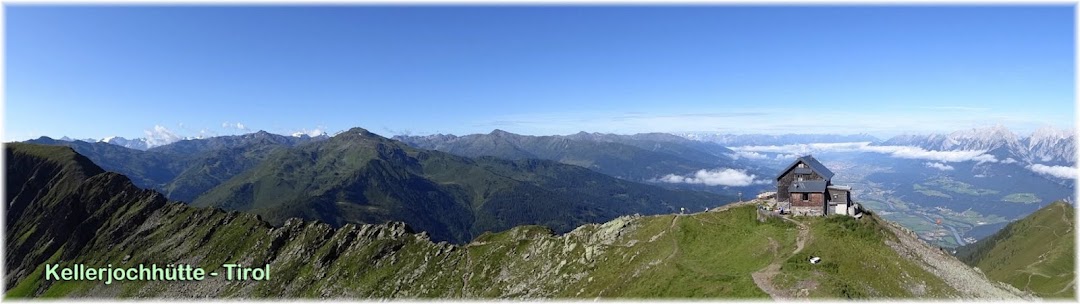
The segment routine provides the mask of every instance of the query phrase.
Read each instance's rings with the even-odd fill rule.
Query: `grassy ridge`
[[[957,257],[969,264],[978,267],[990,278],[1008,283],[1022,290],[1029,291],[1042,297],[1053,298],[1075,298],[1075,210],[1071,205],[1060,202],[1055,202],[1018,221],[1011,223],[997,233],[977,243],[958,248]]]
[[[905,258],[887,246],[885,242],[896,242],[896,236],[885,229],[876,217],[869,216],[859,219],[843,216],[832,216],[824,218],[807,218],[801,219],[810,226],[812,238],[801,253],[786,260],[781,268],[780,285],[810,297],[856,299],[879,298],[946,298],[956,296],[955,291],[940,279],[925,271],[909,259]],[[808,263],[809,256],[821,257],[822,262],[816,265]]]
[[[601,225],[586,225],[564,236],[551,235],[548,229],[529,225],[485,236],[466,246],[435,244],[404,230],[402,226],[350,225],[335,230],[326,225],[294,221],[281,228],[272,228],[248,215],[171,205],[147,222],[159,222],[163,225],[142,226],[149,235],[125,237],[109,250],[106,244],[96,244],[71,261],[54,257],[49,262],[124,265],[186,261],[202,265],[217,265],[233,261],[256,266],[268,260],[277,279],[265,282],[225,282],[219,279],[187,283],[119,282],[107,286],[96,282],[41,282],[40,269],[7,293],[8,297],[39,296],[82,296],[112,294],[123,297],[202,295],[232,297],[370,297],[441,298],[550,297],[559,298],[624,297],[634,298],[681,297],[765,297],[748,275],[776,257],[768,249],[768,238],[781,240],[785,249],[792,247],[792,229],[781,223],[759,223],[753,220],[753,209],[742,208],[724,212],[681,217],[663,216],[621,219]],[[273,250],[278,240],[285,243]],[[210,266],[207,271],[223,271]],[[188,220],[163,221],[167,218]]]

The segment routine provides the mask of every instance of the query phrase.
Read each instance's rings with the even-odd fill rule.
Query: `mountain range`
[[[1002,126],[998,125],[991,127],[957,131],[946,134],[910,135],[897,136],[880,143],[882,145],[907,146],[913,146],[935,151],[985,151],[1003,161],[1010,159],[1028,164],[1037,163],[1048,165],[1076,166],[1076,138],[1074,132],[1070,130],[1062,130],[1046,127],[1038,129],[1028,136],[1022,137]]]
[[[31,143],[68,146],[89,158],[106,170],[126,175],[139,187],[158,190],[171,199],[183,201],[192,201],[199,195],[237,174],[254,166],[275,150],[308,142],[323,140],[327,137],[289,137],[262,131],[243,135],[228,136],[183,140],[166,145],[143,150],[128,148],[107,142],[64,141],[43,137],[26,142]]]
[[[500,231],[522,224],[542,224],[562,233],[582,224],[606,221],[621,215],[637,213],[648,214],[676,212],[682,208],[697,210],[719,206],[734,201],[733,197],[699,192],[671,190],[621,180],[580,167],[536,159],[507,160],[489,157],[468,158],[432,150],[417,149],[356,127],[326,140],[298,146],[275,153],[257,166],[232,178],[195,199],[191,205],[216,207],[257,213],[276,224],[292,217],[316,219],[338,226],[348,223],[380,223],[391,220],[402,221],[431,234],[433,239],[465,242],[486,231]]]
[[[508,159],[544,159],[587,168],[625,180],[657,184],[665,187],[709,191],[727,194],[735,194],[740,191],[755,193],[763,188],[757,185],[746,185],[730,184],[725,187],[711,187],[689,184],[663,184],[655,181],[667,175],[688,175],[700,170],[721,168],[742,170],[747,175],[766,176],[773,173],[756,165],[738,163],[732,156],[733,151],[715,143],[691,140],[666,133],[650,133],[630,135],[620,135],[582,132],[565,136],[532,136],[515,134],[501,130],[496,130],[490,133],[461,136],[439,134],[426,136],[397,136],[393,138],[418,148],[431,149],[468,157],[491,156]]]
[[[337,226],[348,222],[377,223],[387,220],[406,221],[424,231],[431,230],[435,239],[463,242],[487,230],[496,230],[529,223],[550,225],[560,232],[582,223],[602,221],[627,212],[653,213],[711,207],[773,189],[770,179],[790,161],[783,152],[760,159],[717,143],[662,133],[623,135],[582,132],[564,136],[528,136],[497,130],[486,134],[406,136],[385,139],[369,133],[377,148],[355,145],[334,153],[320,152],[329,136],[281,135],[260,132],[244,135],[185,140],[141,151],[103,142],[57,141],[45,137],[29,142],[70,146],[105,169],[129,176],[137,186],[157,190],[174,200],[258,213],[275,224],[293,216],[322,220]],[[1051,164],[1067,164],[1063,150],[1076,145],[1070,132],[1045,128],[1023,138],[999,126],[935,135],[899,136],[871,145],[911,147],[940,152],[973,150],[995,152],[998,163],[966,161],[943,163],[865,153],[848,155],[831,153],[822,158],[843,182],[857,186],[856,200],[882,210],[882,215],[918,230],[925,238],[947,248],[965,244],[964,238],[981,238],[1053,201],[1071,196],[1072,180],[1040,172],[1022,162],[1051,159]],[[721,196],[694,199],[697,203],[654,202],[617,208],[620,190],[608,194],[586,191],[587,186],[550,188],[562,179],[577,180],[582,176],[603,181],[601,189],[650,189],[639,186],[657,186],[678,192],[687,190],[711,192]],[[577,197],[604,210],[545,224],[554,209],[535,210],[528,204],[495,213],[484,200],[502,201],[522,193],[577,206],[565,197]],[[784,147],[783,143],[825,141],[871,140],[868,135],[781,135],[714,135],[729,142]],[[482,185],[467,178],[474,169],[508,177],[490,183],[521,184],[513,187]],[[425,194],[440,198],[432,207],[466,219],[452,221],[445,217],[421,216]],[[419,156],[438,155],[437,161],[411,160]],[[932,225],[938,217],[947,219],[946,226]],[[448,190],[446,184],[457,184],[465,190]],[[460,194],[490,188],[493,193]],[[382,166],[369,167],[361,161],[374,161]],[[518,168],[523,172],[505,173],[505,168]],[[572,167],[557,166],[539,160],[547,160]],[[383,206],[372,206],[370,202],[390,202]],[[739,185],[723,179],[735,176]],[[418,190],[424,195],[401,190]],[[359,133],[344,131],[335,135]],[[318,178],[318,185],[307,182]]]
[[[561,233],[582,224],[604,221],[626,214],[651,214],[675,212],[682,209],[697,210],[718,206],[734,201],[735,197],[692,191],[672,190],[621,180],[580,167],[536,159],[507,160],[490,157],[467,158],[436,151],[422,150],[355,128],[331,137],[293,137],[260,132],[245,135],[181,141],[141,151],[104,143],[69,142],[40,138],[29,143],[70,146],[107,170],[132,175],[136,185],[161,191],[170,199],[190,202],[194,205],[245,211],[261,215],[272,223],[279,224],[292,217],[321,220],[336,227],[349,223],[382,223],[388,221],[402,221],[429,233],[434,240],[463,243],[486,231],[499,231],[523,224],[544,224]]]
[[[197,141],[205,139],[220,138],[228,138],[233,136],[207,136],[199,135],[201,136],[165,139],[150,140],[146,138],[136,138],[130,139],[123,137],[115,136],[111,136],[96,140],[91,138],[83,139],[74,139],[67,136],[63,136],[56,140],[71,142],[80,141],[90,143],[101,142],[138,150],[146,150],[157,147],[164,146],[179,142],[185,142]],[[310,132],[294,132],[291,136],[297,138],[324,138],[329,137],[323,132],[317,130]]]
[[[156,191],[139,189],[124,176],[103,170],[69,147],[14,143],[5,145],[5,193],[9,208],[6,216],[5,297],[276,298],[639,298],[676,297],[793,299],[802,298],[911,298],[1007,300],[1032,299],[1031,295],[988,279],[957,259],[921,242],[906,231],[869,213],[862,217],[809,218],[797,221],[764,216],[748,203],[698,213],[619,217],[603,224],[585,224],[559,236],[542,226],[522,226],[495,233],[485,233],[463,245],[436,243],[402,223],[330,225],[293,219],[274,226],[253,214],[194,207],[170,201]],[[43,279],[45,265],[56,263],[65,267],[77,264],[131,267],[140,264],[191,264],[221,273],[226,262],[272,269],[273,280],[226,280],[224,275],[190,282],[135,281],[68,281]],[[342,145],[364,145],[390,157],[405,157],[414,152],[354,129],[327,140],[305,144],[326,148],[310,150],[328,153]],[[821,257],[819,265],[807,262],[806,255]],[[551,168],[566,166],[547,161]]]
[[[777,135],[755,134],[732,134],[701,132],[677,133],[650,133],[623,135],[579,132],[575,134],[562,136],[522,136],[497,129],[489,134],[476,134],[460,136],[443,134],[420,136],[394,135],[394,139],[403,141],[420,148],[443,150],[451,153],[468,156],[488,155],[509,158],[543,158],[548,159],[565,157],[550,151],[533,151],[536,147],[527,146],[540,141],[557,139],[617,143],[674,155],[704,164],[723,163],[723,159],[730,158],[732,151],[726,147],[783,145],[814,143],[837,143],[866,142],[884,146],[910,146],[937,151],[985,151],[1003,160],[1010,158],[1020,162],[1050,165],[1076,166],[1076,141],[1074,131],[1043,126],[1026,136],[1022,136],[1001,125],[988,127],[960,130],[949,133],[915,134],[899,135],[883,140],[868,134],[843,135],[835,134],[789,134]],[[100,140],[85,139],[80,141],[93,142],[99,141],[139,150],[154,148],[144,138],[128,139],[121,137],[107,137]],[[517,137],[509,141],[499,141],[493,137],[500,136]],[[311,137],[301,132],[291,135],[296,138]],[[484,147],[480,145],[503,145],[507,147]],[[202,138],[188,138],[182,141],[196,141]],[[326,138],[325,133],[320,133],[316,138]],[[65,136],[59,140],[76,141]],[[523,138],[532,138],[533,142],[523,141]],[[577,160],[569,159],[565,162],[573,162]]]

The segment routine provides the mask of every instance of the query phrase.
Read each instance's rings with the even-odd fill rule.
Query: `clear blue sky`
[[[7,5],[5,20],[6,73],[5,140],[21,140],[40,136],[94,138],[116,135],[130,138],[168,132],[182,136],[234,134],[260,130],[286,134],[302,130],[336,131],[359,126],[381,134],[486,133],[496,128],[524,134],[566,134],[584,130],[615,133],[705,131],[732,133],[868,133],[885,136],[908,132],[950,131],[999,123],[1023,133],[1040,126],[1074,127],[1074,19],[1072,6],[928,7],[750,7],[728,6],[653,7],[173,7],[80,7]],[[790,113],[800,110],[813,114],[800,117]]]

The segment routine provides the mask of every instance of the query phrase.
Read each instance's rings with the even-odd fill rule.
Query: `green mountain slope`
[[[1010,284],[1018,288],[1046,298],[1076,298],[1075,269],[1075,209],[1070,205],[1059,201],[1046,206],[1022,219],[1011,223],[998,232],[976,243],[958,248],[956,254],[958,258],[982,270],[990,278]]]
[[[561,233],[585,223],[607,221],[620,215],[637,213],[648,214],[675,212],[683,208],[695,210],[722,205],[734,200],[730,197],[700,192],[670,190],[621,180],[579,167],[532,159],[510,161],[487,157],[472,159],[441,152],[416,149],[397,141],[387,139],[355,127],[330,139],[276,152],[259,165],[238,175],[196,199],[192,204],[196,206],[211,206],[260,214],[274,224],[291,217],[320,220],[338,227],[347,223],[381,223],[392,220],[403,221],[420,230],[429,232],[433,239],[465,242],[485,231],[501,231],[517,225],[536,224],[548,226]]]
[[[290,137],[273,134],[263,131],[254,133],[236,136],[226,136],[197,140],[186,140],[167,145],[148,149],[149,153],[160,153],[170,155],[174,158],[186,159],[184,169],[159,188],[169,199],[190,202],[207,191],[242,172],[254,167],[264,160],[275,151],[322,139],[306,137]]]
[[[68,148],[13,144],[5,147],[8,201],[27,210],[20,215],[6,214],[5,297],[146,297],[169,298],[212,297],[263,298],[660,298],[764,298],[777,293],[826,298],[901,298],[905,297],[1015,299],[1015,295],[996,289],[972,294],[973,289],[951,283],[918,265],[923,260],[908,255],[916,238],[899,236],[878,219],[815,219],[795,224],[774,218],[759,219],[753,206],[733,206],[698,214],[621,217],[606,223],[583,225],[561,236],[542,226],[522,226],[498,233],[486,233],[464,246],[435,243],[401,223],[373,225],[345,225],[341,227],[292,219],[277,228],[250,214],[193,207],[166,201],[161,194],[136,188],[125,176],[103,171]],[[190,264],[214,272],[224,272],[223,263],[239,263],[255,267],[269,265],[271,280],[227,280],[224,275],[197,281],[170,282],[152,281],[57,281],[43,279],[46,263],[67,267],[73,265],[131,267],[140,264]],[[768,294],[752,277],[777,262],[784,264]],[[795,252],[805,245],[804,251],[825,257],[823,264],[807,265]],[[839,261],[842,256],[860,257],[875,256],[868,260]],[[783,276],[791,276],[793,284],[786,284]],[[949,255],[945,260],[960,263]]]
[[[984,276],[947,253],[920,240],[917,235],[893,223],[883,220],[872,214],[866,214],[860,219],[843,216],[832,216],[824,218],[798,218],[805,230],[805,249],[783,261],[771,283],[780,290],[775,297],[783,299],[811,297],[855,299],[868,298],[959,298],[1010,299],[1031,298],[1030,296],[1003,284],[990,281]],[[819,264],[809,264],[808,259],[812,256],[822,258]]]
[[[160,194],[135,188],[126,177],[113,173],[107,173],[87,159],[67,147],[37,145],[14,143],[5,145],[5,197],[9,207],[6,215],[6,247],[5,262],[8,280],[5,284],[6,289],[12,288],[17,280],[31,275],[36,267],[47,260],[76,257],[81,253],[78,249],[93,241],[98,234],[129,233],[117,226],[105,232],[94,228],[115,218],[128,220],[146,215],[138,209],[155,208],[165,201]]]

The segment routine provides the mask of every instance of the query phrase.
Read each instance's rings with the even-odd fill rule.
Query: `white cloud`
[[[770,157],[761,153],[750,151],[736,151],[732,154],[728,154],[731,158],[736,160],[741,158],[752,159],[767,159]]]
[[[1012,158],[1007,158],[1001,162],[1004,164],[1006,164],[1017,163],[1018,161]]]
[[[1031,171],[1042,174],[1049,175],[1060,178],[1065,179],[1076,179],[1080,172],[1076,167],[1060,166],[1050,166],[1039,164],[1035,164],[1028,167]]]
[[[775,156],[776,161],[777,160],[794,159],[798,157],[798,155],[792,154],[780,153]]]
[[[997,162],[997,159],[993,156],[985,153],[985,151],[972,150],[956,151],[946,151],[926,150],[918,147],[904,146],[867,146],[862,148],[863,151],[883,153],[899,158],[931,160],[943,162],[962,162],[966,161],[989,162]]]
[[[690,176],[681,176],[673,174],[669,174],[656,180],[661,182],[672,183],[702,184],[712,186],[746,186],[757,183],[760,184],[761,181],[756,181],[756,175],[748,174],[743,170],[739,170],[727,168],[712,170],[700,170]]]
[[[303,135],[307,135],[311,137],[321,136],[322,135],[326,135],[325,128],[320,126],[310,130],[306,129],[302,129],[292,132],[291,136],[298,137]]]
[[[928,162],[924,164],[928,167],[938,169],[944,171],[949,171],[954,170],[954,167],[942,163],[936,162]]]
[[[249,129],[244,124],[239,122],[233,123],[227,121],[222,123],[222,128],[229,129],[235,129],[243,131],[245,131]]]
[[[824,152],[871,152],[885,154],[898,158],[928,160],[942,162],[962,162],[966,161],[989,162],[999,161],[993,156],[977,150],[953,151],[943,151],[927,150],[912,146],[874,146],[867,142],[849,142],[847,143],[820,143],[762,146],[749,146],[731,147],[732,150],[738,151],[761,152],[783,152],[803,155]]]
[[[149,147],[154,147],[169,144],[181,140],[182,138],[174,133],[163,126],[159,125],[156,125],[152,128],[154,129],[144,130],[146,136],[146,140]]]

